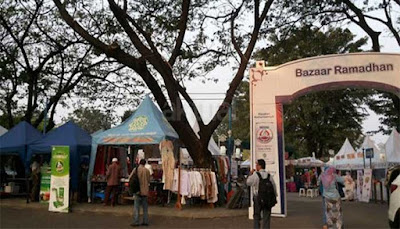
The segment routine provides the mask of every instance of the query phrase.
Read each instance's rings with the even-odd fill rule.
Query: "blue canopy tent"
[[[121,124],[113,128],[94,135],[92,139],[92,149],[90,159],[88,178],[88,196],[90,196],[90,180],[92,176],[96,159],[97,149],[99,145],[145,145],[158,144],[163,140],[168,139],[172,140],[180,138],[173,128],[168,122],[161,112],[152,101],[149,96],[146,96],[135,112],[125,121]]]
[[[6,133],[0,137],[0,155],[18,155],[25,167],[26,174],[29,170],[29,160],[27,160],[27,147],[33,142],[42,138],[42,134],[36,129],[26,121],[22,121]]]
[[[90,154],[90,149],[92,140],[91,136],[77,125],[71,121],[68,122],[45,135],[45,137],[35,142],[28,146],[28,150],[27,161],[35,154],[51,154],[52,149],[51,147],[55,145],[62,145],[70,147],[70,161],[71,191],[77,191],[79,179],[79,173],[81,160],[81,156]]]

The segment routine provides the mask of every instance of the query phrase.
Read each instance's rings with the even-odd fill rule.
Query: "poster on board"
[[[363,170],[357,170],[357,184],[356,193],[358,201],[361,201],[361,197],[363,184]]]
[[[368,203],[370,199],[371,195],[371,190],[372,184],[371,186],[372,180],[372,169],[364,169],[363,183],[362,186],[361,200],[360,201]]]
[[[52,146],[51,169],[50,195],[49,206],[49,211],[57,212],[61,212],[68,213],[69,209],[69,184],[70,174],[69,170],[70,158],[69,146]]]

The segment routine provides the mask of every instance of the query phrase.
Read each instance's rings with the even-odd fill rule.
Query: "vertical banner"
[[[40,193],[40,202],[43,203],[48,203],[50,198],[50,191],[51,173],[51,166],[47,165],[45,165],[41,167],[41,174]]]
[[[357,186],[356,193],[358,201],[361,201],[362,195],[363,179],[363,171],[361,170],[357,170]]]
[[[70,176],[69,169],[70,159],[69,150],[69,146],[52,146],[51,171],[50,197],[49,204],[49,211],[60,212],[68,212],[69,204],[69,182]]]
[[[361,200],[360,201],[369,203],[370,198],[371,194],[371,190],[372,184],[371,186],[372,180],[372,169],[364,169],[363,183],[362,188]]]

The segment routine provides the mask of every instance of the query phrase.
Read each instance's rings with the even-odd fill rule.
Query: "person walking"
[[[326,225],[324,225],[324,228],[334,228],[339,229],[343,228],[343,220],[342,205],[341,198],[339,192],[337,188],[339,183],[344,184],[344,179],[336,174],[336,169],[333,167],[328,167],[321,175],[318,181],[318,184],[323,186],[323,195],[325,203],[325,207],[324,212],[326,219]]]
[[[138,226],[140,225],[139,216],[140,210],[140,206],[144,207],[143,208],[143,221],[142,225],[147,226],[148,226],[149,222],[148,217],[148,201],[147,197],[149,192],[150,176],[150,171],[145,167],[146,161],[145,159],[141,159],[137,168],[133,170],[129,177],[129,180],[131,180],[132,176],[138,175],[138,178],[140,186],[140,192],[134,194],[134,217],[133,222],[130,226]]]
[[[111,205],[114,206],[115,204],[116,197],[118,190],[119,183],[120,181],[119,180],[122,176],[122,171],[117,158],[113,158],[112,160],[112,164],[108,167],[106,174],[107,178],[107,185],[106,189],[104,202],[104,206],[107,206],[110,196],[110,194],[112,194],[111,201]]]
[[[276,203],[276,198],[277,194],[276,190],[276,186],[272,177],[265,169],[267,165],[263,159],[258,159],[256,165],[256,170],[253,169],[250,173],[251,173],[246,182],[248,186],[251,186],[253,191],[253,212],[254,228],[256,229],[260,228],[261,212],[263,213],[262,222],[262,228],[266,229],[270,228],[271,207]],[[264,192],[265,189],[263,188],[262,192],[258,190],[262,188],[260,184],[266,184],[263,182],[268,182],[272,187],[272,192]],[[266,206],[263,203],[262,198],[265,198],[272,200],[273,204],[267,204],[272,206]],[[269,177],[269,182],[267,181]]]
[[[40,170],[41,169],[39,161],[40,160],[39,156],[36,155],[31,165],[31,172],[32,186],[30,196],[30,198],[32,202],[36,202],[39,201],[40,185],[40,181],[41,177]]]

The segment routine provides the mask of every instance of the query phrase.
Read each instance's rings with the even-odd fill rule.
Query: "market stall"
[[[395,130],[397,129],[393,129],[384,147],[386,155],[387,167],[388,165],[388,167],[393,165],[400,164],[400,134]]]
[[[71,187],[71,191],[75,192],[78,191],[78,187],[80,170],[81,164],[84,160],[85,156],[86,158],[90,155],[91,141],[91,136],[72,121],[70,121],[53,130],[46,134],[43,138],[36,141],[32,143],[28,146],[28,152],[26,160],[30,161],[33,155],[46,155],[50,158],[52,150],[52,146],[60,145],[63,146],[69,146],[70,150],[70,167]]]
[[[101,185],[104,185],[106,181],[105,175],[107,166],[113,157],[120,158],[119,162],[123,170],[124,177],[127,177],[130,171],[129,167],[137,157],[139,151],[142,152],[144,158],[155,163],[159,167],[163,167],[164,178],[168,176],[168,186],[172,186],[173,174],[173,170],[175,167],[175,160],[177,157],[178,147],[174,147],[174,143],[179,137],[175,131],[160,111],[154,104],[148,95],[147,95],[135,112],[128,119],[118,126],[104,131],[93,136],[88,178],[88,196],[92,198],[100,193],[96,190],[101,190]],[[163,187],[168,190],[172,187]],[[95,186],[100,188],[93,188]]]
[[[6,133],[0,137],[0,149],[1,163],[2,169],[5,169],[8,175],[7,180],[8,185],[4,187],[8,191],[15,194],[19,192],[25,192],[28,190],[26,176],[29,172],[29,161],[27,161],[27,149],[28,145],[38,139],[42,138],[42,134],[27,122],[22,121]]]
[[[347,137],[346,139],[342,146],[338,152],[334,157],[332,163],[332,165],[336,167],[336,169],[341,170],[351,170],[353,165],[357,165],[358,157],[353,147],[349,141]],[[362,154],[361,157],[362,159]]]

